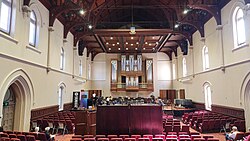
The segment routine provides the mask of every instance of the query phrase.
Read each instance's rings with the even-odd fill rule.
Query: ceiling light
[[[119,45],[119,42],[116,43]]]
[[[106,42],[107,45],[110,43]]]
[[[135,37],[131,37],[132,41],[134,38]]]
[[[125,49],[128,50],[128,48]]]
[[[159,43],[160,42],[156,42],[157,46]]]
[[[81,15],[84,15],[86,11],[82,9],[80,9],[79,12]]]
[[[117,49],[120,50],[120,48]]]
[[[128,42],[125,43],[128,44]]]
[[[137,48],[134,49],[137,50]]]
[[[88,28],[91,29],[94,27],[92,25],[88,25]]]
[[[115,44],[111,44],[114,46],[115,46]]]
[[[132,34],[136,34],[135,27],[133,26],[130,27],[130,32],[128,33]]]
[[[136,44],[139,44],[139,42],[136,42]]]
[[[155,39],[154,35],[152,38],[153,39]]]
[[[110,39],[113,40],[113,37],[111,35]]]
[[[175,24],[175,26],[173,27],[178,28],[179,26],[179,24]]]
[[[130,45],[133,46],[133,44]]]
[[[150,46],[153,44],[149,43],[149,47]]]
[[[111,48],[108,49],[111,50]]]
[[[155,48],[151,48],[154,50],[155,50]]]
[[[190,10],[186,9],[183,11],[183,14],[187,14],[189,11]]]
[[[148,42],[145,42],[145,44],[148,44]]]
[[[145,48],[142,49],[145,50]]]

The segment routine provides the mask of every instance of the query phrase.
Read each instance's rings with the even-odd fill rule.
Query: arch
[[[205,99],[205,109],[208,110],[213,110],[211,109],[212,107],[211,108],[212,102],[212,91],[211,86],[212,86],[210,82],[206,81],[203,85],[203,92]]]
[[[245,112],[244,110],[246,123],[246,128],[247,130],[250,126],[250,119],[249,121],[250,117],[250,71],[243,80],[243,82],[241,86],[240,93],[240,103],[244,108]]]
[[[16,97],[17,105],[19,105],[15,107],[19,108],[16,111],[14,121],[14,130],[21,131],[29,131],[30,125],[31,109],[34,104],[34,91],[32,83],[30,78],[24,70],[20,69],[15,69],[17,70],[12,71],[4,80],[2,84],[0,86],[0,93],[4,95],[1,95],[0,96],[0,103],[3,103],[3,100],[6,92],[10,86],[15,89],[14,90],[15,92],[21,94],[19,95],[15,95]],[[2,119],[3,115],[2,114],[3,108],[4,107],[0,106],[0,123],[2,123]]]
[[[58,93],[58,99],[59,111],[62,110],[63,110],[63,104],[64,106],[63,102],[63,98],[66,93],[66,84],[64,82],[60,82],[58,86],[58,90],[57,95]]]

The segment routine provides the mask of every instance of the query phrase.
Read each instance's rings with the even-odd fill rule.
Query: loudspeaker
[[[84,51],[85,44],[83,40],[79,40],[78,45],[78,55],[81,56],[83,55],[83,51]]]

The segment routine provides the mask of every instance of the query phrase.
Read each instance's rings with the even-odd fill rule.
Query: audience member
[[[236,136],[237,133],[239,132],[236,126],[234,126],[233,125],[232,130],[229,134],[226,134],[226,140],[234,140]]]
[[[50,129],[50,127],[46,127],[45,129],[45,133],[47,141],[53,141],[54,140],[54,136],[56,135],[51,135],[49,131]]]
[[[2,126],[0,126],[0,133],[4,133],[2,132],[4,131]]]
[[[34,132],[38,134],[39,132],[39,127],[35,127]]]

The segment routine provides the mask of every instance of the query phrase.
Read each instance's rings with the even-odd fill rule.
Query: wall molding
[[[64,103],[63,108],[63,110],[67,111],[72,110],[72,102],[68,103]]]
[[[40,108],[32,109],[31,112],[31,120],[34,120],[45,116],[48,115],[58,112],[59,108],[59,105],[51,105],[53,106],[49,106]]]
[[[199,102],[197,102],[193,101],[193,105],[199,110],[205,110],[205,103]]]

